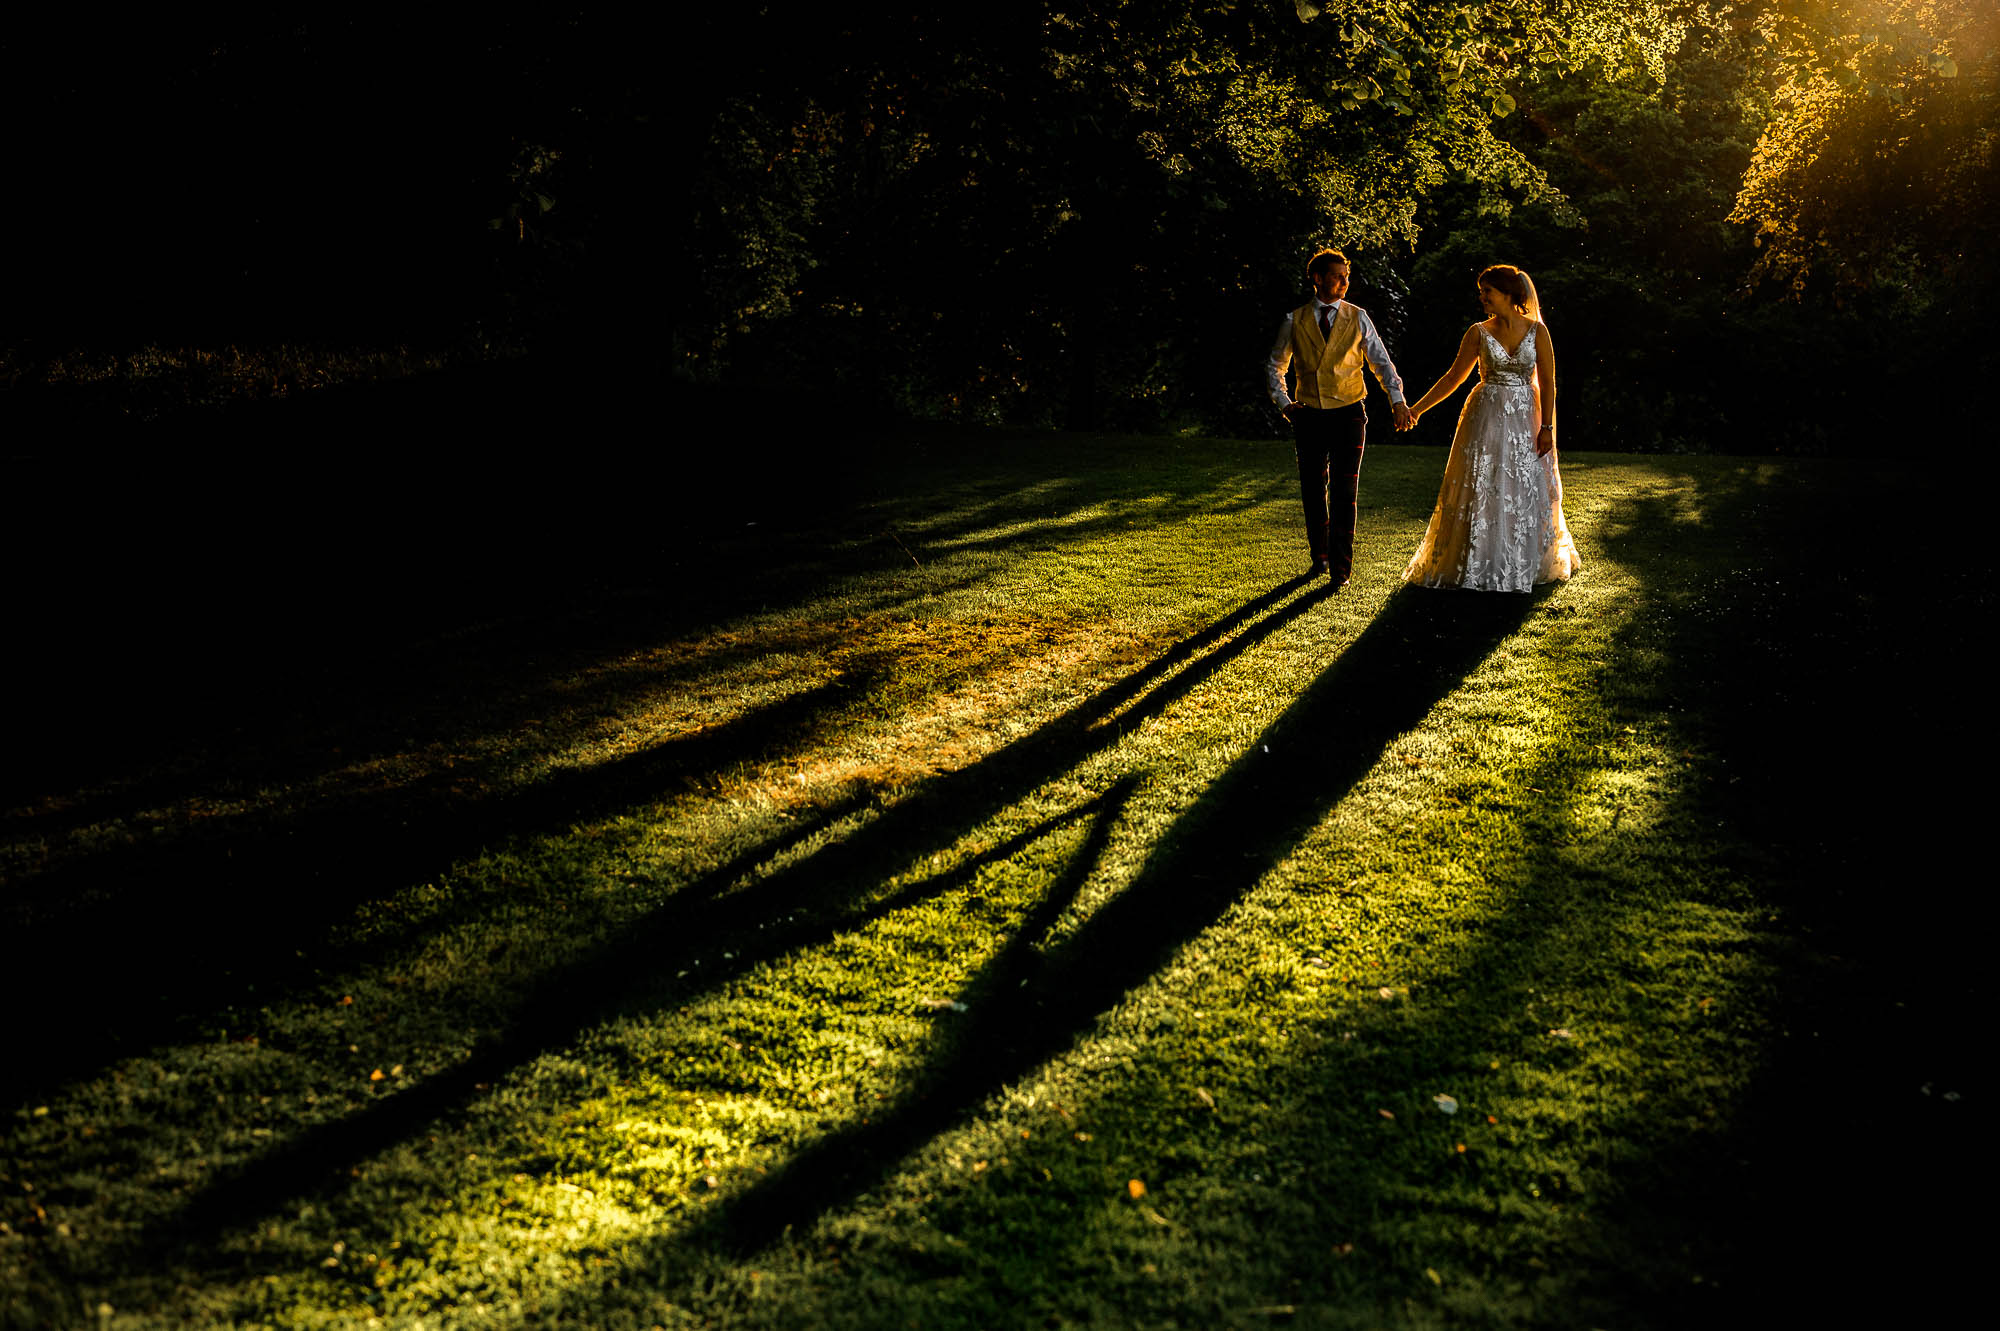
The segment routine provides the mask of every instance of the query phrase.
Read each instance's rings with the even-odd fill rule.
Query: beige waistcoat
[[[1328,337],[1321,337],[1314,303],[1309,302],[1292,314],[1291,364],[1296,380],[1296,391],[1291,395],[1298,404],[1312,408],[1342,407],[1364,399],[1366,393],[1363,369],[1365,363],[1360,334],[1361,309],[1343,300],[1333,320]]]

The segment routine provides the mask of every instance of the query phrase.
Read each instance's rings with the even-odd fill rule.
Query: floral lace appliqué
[[[1536,338],[1533,329],[1511,353],[1481,325],[1480,379],[1461,412],[1436,507],[1423,540],[1405,571],[1405,580],[1426,586],[1526,592],[1539,582],[1564,579],[1581,566],[1562,515],[1560,479],[1555,454],[1538,458],[1534,450],[1539,421],[1535,386]]]

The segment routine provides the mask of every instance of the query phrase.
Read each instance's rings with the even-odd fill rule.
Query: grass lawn
[[[209,498],[193,526],[258,534],[222,575],[156,528],[52,584],[101,619],[27,690],[32,769],[10,772],[0,865],[13,1011],[0,1105],[0,1326],[1679,1327],[1753,1316],[1848,1316],[1878,1298],[1904,1323],[1939,1315],[1974,1266],[1973,1229],[1949,1218],[1976,1162],[1977,833],[1995,724],[1979,668],[1990,570],[1947,544],[1911,569],[1880,524],[1904,483],[1861,463],[1570,455],[1565,507],[1586,567],[1570,584],[1512,598],[1402,588],[1444,461],[1439,450],[1378,444],[1366,459],[1355,581],[1339,594],[1307,581],[1288,448],[1280,442],[939,434],[886,442],[789,490],[608,469],[544,494],[522,473],[451,508],[449,484],[354,522],[326,492],[251,518]],[[65,496],[15,491],[63,522]]]

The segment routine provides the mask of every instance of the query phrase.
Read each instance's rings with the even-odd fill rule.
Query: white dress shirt
[[[1368,364],[1394,405],[1405,402],[1402,382],[1370,317],[1366,312],[1355,307],[1358,319],[1361,348]],[[1272,400],[1281,411],[1295,404],[1285,389],[1284,377],[1291,359],[1292,313],[1287,313],[1281,327],[1267,364],[1267,383]],[[1314,319],[1328,325],[1337,316],[1344,301],[1322,302],[1315,296],[1312,302]]]

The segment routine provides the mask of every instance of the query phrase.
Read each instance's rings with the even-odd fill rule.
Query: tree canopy
[[[1815,274],[1846,284],[1871,285],[1884,268],[1917,268],[1954,281],[1991,266],[2000,207],[2000,7],[1987,0],[1776,0],[1748,19],[1752,34],[1775,60],[1775,112],[1759,143],[1732,217],[1757,228],[1761,273],[1801,288]]]
[[[49,338],[237,339],[470,321],[581,359],[613,356],[687,383],[842,402],[858,413],[1057,425],[1269,431],[1253,367],[1270,324],[1301,296],[1303,260],[1330,243],[1356,258],[1356,295],[1391,335],[1454,327],[1476,268],[1503,259],[1536,269],[1606,443],[1664,448],[1694,421],[1815,447],[1843,419],[1771,421],[1675,367],[1692,327],[1738,354],[1826,373],[1845,356],[1893,351],[1891,328],[1921,327],[1965,360],[1994,291],[1996,9],[1985,0],[1081,0],[1067,4],[847,9],[756,4],[658,19],[558,7],[479,22],[409,20],[390,29],[349,19],[165,25],[110,53],[102,39],[12,43],[9,94],[32,127],[23,179],[71,183],[27,193],[23,248],[44,256],[13,312]],[[1425,374],[1423,345],[1412,344],[1405,373]]]
[[[780,326],[794,339],[805,322],[823,353],[850,346],[889,368],[898,407],[981,417],[1155,425],[1182,412],[1243,417],[1244,328],[1266,322],[1294,296],[1304,255],[1323,243],[1385,258],[1417,244],[1424,200],[1453,181],[1560,209],[1564,201],[1535,160],[1496,128],[1517,112],[1524,82],[1587,66],[1660,65],[1685,26],[1663,6],[1647,3],[1183,3],[1017,6],[1000,15],[934,9],[802,17],[759,11],[768,40],[721,59],[741,29],[712,19],[698,37],[728,75],[693,112],[681,171],[691,190],[675,242],[691,262],[672,334],[675,363],[690,378],[728,373],[765,356],[760,335]],[[1107,377],[1122,386],[1115,403],[1098,390]]]

